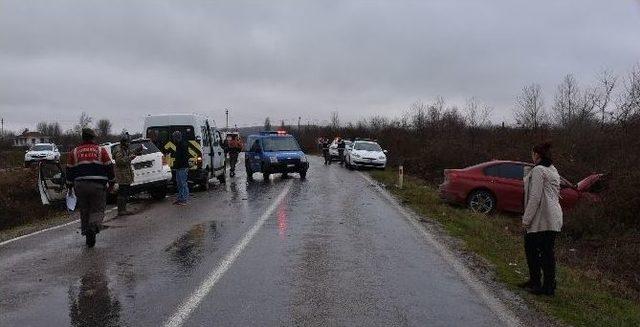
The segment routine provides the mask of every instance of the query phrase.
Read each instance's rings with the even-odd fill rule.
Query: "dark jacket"
[[[176,147],[175,156],[172,169],[180,169],[189,168],[189,155],[188,146],[186,142],[182,141],[183,142],[178,142],[176,143]]]

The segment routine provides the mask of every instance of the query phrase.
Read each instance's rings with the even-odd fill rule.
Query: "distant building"
[[[39,132],[33,132],[25,130],[22,134],[16,137],[13,145],[16,147],[28,147],[33,145],[37,143],[51,143],[51,138]]]

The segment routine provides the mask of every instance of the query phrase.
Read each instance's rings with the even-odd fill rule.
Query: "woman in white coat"
[[[542,143],[532,148],[532,159],[535,165],[524,178],[525,196],[524,200],[525,210],[522,219],[523,228],[525,232],[524,243],[530,277],[528,281],[518,286],[527,289],[533,294],[554,296],[556,286],[555,275],[556,267],[554,250],[556,235],[560,232],[563,222],[563,214],[559,201],[560,195],[560,177],[551,160],[551,143]]]

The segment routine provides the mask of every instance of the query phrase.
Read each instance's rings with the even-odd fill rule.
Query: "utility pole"
[[[1,128],[0,133],[0,138],[4,139],[4,119],[2,118],[0,118],[0,124]]]
[[[299,134],[300,132],[301,118],[299,115],[298,120],[298,124],[297,128]]]
[[[229,129],[229,109],[227,109],[229,108],[225,109],[226,121],[226,130],[228,133]]]

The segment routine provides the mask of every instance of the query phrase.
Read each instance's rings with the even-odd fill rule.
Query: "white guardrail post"
[[[404,172],[403,167],[401,164],[399,167],[398,184],[399,189],[401,189],[403,188]]]

